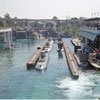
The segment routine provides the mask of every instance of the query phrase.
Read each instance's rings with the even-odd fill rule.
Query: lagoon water
[[[80,76],[78,80],[74,80],[71,76],[66,59],[64,53],[60,54],[57,53],[56,48],[57,46],[55,42],[53,45],[53,47],[50,53],[50,57],[47,70],[43,72],[41,72],[34,70],[27,70],[26,63],[27,61],[30,57],[35,51],[36,49],[40,44],[42,40],[20,40],[15,42],[15,46],[13,50],[0,50],[0,99],[85,99],[97,99],[100,95],[100,72],[92,69],[92,70],[79,69]],[[73,46],[70,41],[70,39],[66,39],[66,40],[70,47],[73,53]]]

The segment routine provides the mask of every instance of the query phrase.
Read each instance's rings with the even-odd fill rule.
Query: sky
[[[57,16],[59,20],[60,19],[66,19],[66,16],[71,17],[89,17],[87,18],[91,17],[93,11],[94,12],[99,12],[99,16],[100,14],[100,0],[0,0],[0,16],[3,17],[6,12],[10,14],[11,17],[13,17],[17,16],[19,18],[24,18],[37,19],[52,18],[53,16]]]

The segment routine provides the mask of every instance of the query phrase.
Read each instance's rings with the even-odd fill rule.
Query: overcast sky
[[[100,14],[100,0],[0,0],[0,16],[2,16],[7,12],[12,16],[10,17],[18,16],[16,17],[23,18],[31,18],[35,19],[42,18],[53,18],[51,17],[56,16],[60,19],[64,19],[67,17],[65,16],[74,17],[78,17],[82,16],[87,17],[91,17],[91,13],[94,12],[98,12],[98,10]]]

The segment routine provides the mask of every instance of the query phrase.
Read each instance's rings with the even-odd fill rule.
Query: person
[[[97,48],[95,48],[96,58],[98,59],[99,58],[99,54]]]
[[[89,52],[88,48],[85,48],[85,53],[88,54],[89,54]]]
[[[100,46],[98,49],[98,53],[100,53]]]
[[[58,43],[58,48],[61,52],[62,46],[63,48],[63,44],[60,40]]]
[[[98,49],[98,59],[100,59],[100,46]]]
[[[50,45],[50,43],[48,41],[46,45],[48,48]]]
[[[85,53],[85,49],[86,49],[85,45],[83,45],[83,53]]]

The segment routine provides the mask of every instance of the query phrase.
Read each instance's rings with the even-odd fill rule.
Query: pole
[[[11,40],[9,34],[10,36],[10,32],[8,32],[8,44],[10,49],[11,47]]]

